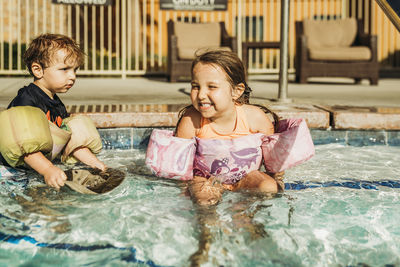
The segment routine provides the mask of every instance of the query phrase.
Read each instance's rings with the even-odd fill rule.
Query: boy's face
[[[54,94],[59,93],[64,93],[68,91],[74,84],[76,79],[76,72],[78,68],[76,61],[73,58],[67,61],[65,59],[67,55],[65,50],[59,50],[54,53],[53,58],[48,67],[43,69],[40,65],[36,63],[32,64],[32,71],[35,77],[34,83],[38,86],[48,95],[53,98]]]

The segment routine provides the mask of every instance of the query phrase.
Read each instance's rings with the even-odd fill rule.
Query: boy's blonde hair
[[[27,49],[24,54],[23,59],[31,75],[33,75],[31,67],[34,62],[40,64],[43,69],[49,66],[52,62],[54,56],[57,51],[61,50],[65,50],[67,55],[64,61],[66,62],[70,60],[75,61],[77,66],[82,66],[85,55],[78,45],[74,40],[67,36],[59,34],[42,34],[37,37],[32,41]]]

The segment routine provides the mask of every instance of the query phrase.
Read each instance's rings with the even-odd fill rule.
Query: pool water
[[[380,146],[355,147],[336,144],[316,145],[316,156],[309,161],[285,173],[286,192],[273,197],[247,192],[234,193],[226,192],[218,206],[204,208],[194,205],[185,193],[186,183],[153,177],[143,166],[144,150],[106,150],[99,156],[108,165],[125,171],[128,175],[120,186],[105,195],[82,195],[64,187],[59,193],[42,185],[39,177],[29,172],[26,177],[2,178],[0,186],[0,224],[0,266],[79,266],[83,265],[96,266],[298,266],[355,266],[363,264],[371,266],[400,265],[400,184],[400,147]]]

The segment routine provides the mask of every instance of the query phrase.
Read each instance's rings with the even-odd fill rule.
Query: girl
[[[264,111],[272,113],[277,124],[277,116],[264,107],[249,104],[250,88],[246,83],[245,69],[241,61],[235,53],[226,51],[209,51],[200,55],[194,60],[192,65],[191,98],[192,104],[181,111],[179,120],[177,125],[176,136],[189,139],[195,137],[202,139],[232,139],[258,133],[268,135],[274,134],[274,126]],[[215,177],[208,178],[195,174],[189,188],[190,193],[196,202],[200,204],[214,204],[218,202],[224,190],[236,191],[240,189],[255,189],[262,192],[275,193],[283,188],[283,181],[275,179],[265,173],[255,170],[240,178],[226,183],[214,183]],[[222,159],[220,166],[225,165]]]

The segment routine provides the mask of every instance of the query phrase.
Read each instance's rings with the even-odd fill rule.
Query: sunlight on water
[[[185,194],[185,183],[156,178],[143,167],[144,156],[143,151],[104,151],[100,156],[108,165],[126,172],[127,176],[121,185],[107,194],[94,196],[79,194],[64,187],[59,193],[42,185],[39,177],[31,173],[27,175],[29,182],[25,187],[26,178],[20,176],[19,181],[3,178],[0,185],[1,191],[0,221],[1,225],[0,266],[38,265],[45,266],[105,265],[124,266],[187,266],[200,263],[204,266],[326,266],[367,264],[371,266],[383,266],[387,264],[400,264],[400,231],[398,226],[400,205],[400,148],[380,146],[372,147],[352,147],[337,145],[316,146],[316,156],[309,161],[286,172],[284,181],[291,188],[274,198],[247,193],[226,192],[221,203],[211,208],[196,207]]]

